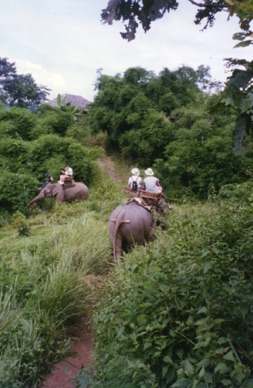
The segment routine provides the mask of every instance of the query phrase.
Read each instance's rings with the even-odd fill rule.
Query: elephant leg
[[[149,236],[148,236],[150,240],[154,235],[156,230],[156,222],[154,219],[153,221],[149,231]]]
[[[119,263],[121,261],[122,247],[122,240],[120,236],[116,236],[116,238],[114,244],[114,260]]]

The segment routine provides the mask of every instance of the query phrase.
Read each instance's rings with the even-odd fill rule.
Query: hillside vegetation
[[[148,248],[138,248],[130,255],[111,273],[93,315],[93,328],[95,333],[96,353],[96,367],[93,386],[98,387],[175,387],[253,387],[253,343],[252,338],[253,324],[252,315],[253,289],[252,234],[253,230],[252,215],[252,184],[228,189],[204,205],[182,205],[174,210],[169,217],[169,230],[157,232],[156,238]]]
[[[0,380],[3,387],[37,387],[54,362],[67,355],[70,336],[79,332],[83,325],[91,324],[94,335],[96,362],[91,371],[93,387],[240,387],[251,387],[253,383],[252,256],[252,177],[253,167],[251,138],[244,138],[235,133],[235,115],[232,109],[220,105],[219,85],[211,80],[207,68],[199,67],[196,71],[184,66],[173,72],[165,69],[158,75],[141,68],[128,69],[124,74],[113,77],[99,74],[96,85],[97,95],[86,114],[68,104],[55,107],[43,104],[34,111],[18,107],[0,107],[0,164],[2,168],[0,191],[0,350]],[[131,253],[124,255],[120,265],[114,265],[107,224],[111,211],[126,200],[123,189],[131,168],[137,165],[142,173],[148,166],[154,169],[174,209],[158,227],[153,241],[147,247],[135,247]],[[27,203],[37,194],[47,171],[56,179],[65,164],[72,165],[75,180],[87,183],[90,195],[87,201],[74,203],[56,203],[53,198],[42,201],[30,210]],[[113,181],[97,161],[107,153],[114,159],[121,182]],[[84,384],[87,370],[80,372],[79,385]]]
[[[80,325],[88,324],[89,320],[90,300],[92,291],[90,284],[87,280],[90,276],[95,279],[105,275],[110,270],[112,259],[112,252],[108,236],[107,225],[109,214],[122,198],[122,192],[116,185],[101,173],[99,177],[99,187],[91,191],[89,201],[72,204],[63,203],[56,205],[49,210],[41,211],[27,219],[15,217],[9,225],[1,228],[0,233],[0,282],[1,286],[0,341],[1,354],[0,363],[0,380],[3,387],[16,387],[23,386],[36,387],[43,375],[47,373],[54,362],[62,358],[67,354],[69,344],[68,337],[75,335],[82,329]],[[30,231],[27,235],[24,231]]]

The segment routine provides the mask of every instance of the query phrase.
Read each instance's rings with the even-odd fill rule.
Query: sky
[[[105,75],[113,76],[124,73],[130,67],[141,67],[158,75],[165,67],[174,72],[181,65],[191,66],[194,70],[201,65],[209,66],[211,75],[213,79],[224,82],[230,74],[226,68],[224,58],[244,58],[252,61],[251,48],[233,48],[237,42],[232,39],[233,34],[240,31],[237,18],[233,17],[228,22],[226,13],[219,13],[214,26],[202,32],[203,26],[196,26],[193,19],[197,9],[187,0],[179,0],[179,6],[178,10],[166,13],[164,17],[151,24],[151,29],[145,34],[140,26],[135,40],[130,42],[123,40],[119,32],[124,32],[123,21],[115,22],[111,25],[101,23],[101,10],[107,6],[108,0],[10,0],[6,1],[0,0],[0,57],[8,58],[10,62],[15,62],[18,74],[31,74],[37,84],[51,89],[49,99],[55,98],[59,94],[72,94],[81,96],[92,102],[96,93],[95,85],[99,70]]]

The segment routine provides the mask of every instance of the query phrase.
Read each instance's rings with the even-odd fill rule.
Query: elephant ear
[[[56,201],[61,202],[64,200],[64,190],[62,185],[58,185],[60,186],[56,185],[58,186],[56,192]]]

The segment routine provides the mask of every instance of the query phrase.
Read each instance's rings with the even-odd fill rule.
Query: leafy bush
[[[0,133],[1,137],[7,136],[12,138],[16,138],[24,140],[31,140],[31,133],[35,125],[36,121],[36,117],[30,110],[22,108],[13,107],[7,110],[5,109],[0,109]]]
[[[251,161],[245,156],[234,153],[232,148],[231,141],[233,130],[233,125],[228,125],[221,129],[212,125],[206,120],[198,120],[192,125],[191,129],[178,129],[175,134],[175,140],[168,144],[162,157],[157,158],[153,166],[159,173],[162,184],[171,191],[173,196],[181,196],[187,192],[200,199],[208,199],[210,185],[213,185],[217,191],[224,185],[231,183],[239,183],[247,180],[252,175],[253,165]]]
[[[81,144],[71,138],[63,138],[56,135],[47,135],[41,136],[38,140],[34,140],[31,144],[29,156],[29,159],[31,163],[33,172],[38,174],[38,176],[42,176],[47,171],[49,171],[56,181],[64,165],[68,164],[73,168],[75,180],[83,180],[88,184],[92,181],[93,169],[93,164],[90,160],[88,150]]]
[[[33,139],[39,138],[40,136],[48,134],[56,134],[62,137],[66,136],[66,131],[73,125],[74,121],[74,117],[72,113],[63,111],[61,109],[47,106],[43,108],[41,108],[40,113],[37,117],[36,125],[33,130],[31,135]]]
[[[38,181],[30,175],[20,174],[16,174],[8,172],[3,172],[0,177],[0,206],[11,213],[14,213],[15,211],[19,211],[26,215],[28,214],[28,204],[33,196],[33,194],[38,186]]]
[[[253,321],[252,316],[253,296],[253,265],[252,258],[253,212],[251,204],[253,198],[250,187],[241,189],[240,200],[231,196],[229,201],[219,199],[208,206],[186,207],[170,215],[170,229],[167,235],[162,231],[148,249],[139,247],[132,255],[128,255],[107,282],[107,290],[103,292],[94,312],[94,325],[97,359],[93,386],[114,386],[117,377],[117,387],[139,387],[143,386],[158,387],[250,387],[253,383],[253,368],[252,364],[253,350]]]
[[[29,159],[28,158],[30,146],[30,142],[25,141],[18,139],[7,138],[1,139],[0,147],[0,165],[6,170],[8,170],[14,173],[21,172],[19,173],[30,172],[31,167],[29,163]]]

